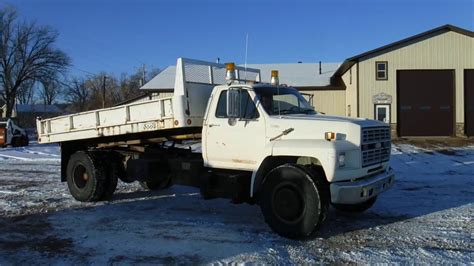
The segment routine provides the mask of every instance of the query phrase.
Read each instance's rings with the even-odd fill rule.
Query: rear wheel
[[[377,197],[374,197],[364,202],[356,204],[332,204],[332,206],[338,210],[343,212],[358,213],[363,212],[372,207],[376,201]]]
[[[167,177],[160,179],[154,179],[146,181],[140,181],[140,184],[144,189],[153,191],[155,190],[159,190],[163,189],[168,188],[172,185],[172,180],[170,175],[167,176]]]
[[[124,165],[123,161],[124,159],[120,157],[117,157],[119,158],[115,160],[116,164],[115,166],[117,170],[118,176],[118,177],[122,182],[127,183],[132,183],[136,180],[127,175],[127,172]],[[127,159],[126,157],[125,160]]]
[[[284,237],[298,239],[310,236],[315,232],[325,218],[328,207],[328,201],[323,190],[324,188],[315,173],[313,173],[300,166],[293,164],[284,164],[272,170],[266,175],[261,193],[260,201],[261,209],[266,221],[275,232]]]
[[[95,152],[93,154],[95,159],[104,162],[106,165],[106,179],[104,185],[104,191],[100,199],[101,200],[109,200],[115,192],[118,182],[119,177],[121,173],[120,169],[120,165],[121,161],[119,156],[112,152]]]
[[[147,177],[144,181],[140,181],[140,185],[145,189],[154,191],[155,190],[159,190],[167,188],[171,186],[172,184],[172,174],[170,169],[166,163],[162,162],[163,163],[158,163],[157,169],[155,169],[152,171],[148,172],[148,175],[152,175]]]
[[[70,157],[67,167],[67,182],[70,193],[77,200],[85,202],[96,201],[100,200],[104,192],[107,180],[106,169],[98,163],[96,159],[85,151],[78,151]]]

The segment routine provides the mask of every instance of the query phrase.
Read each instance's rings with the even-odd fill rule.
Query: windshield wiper
[[[296,110],[286,109],[284,110],[280,110],[279,113],[282,114],[290,114],[294,112]]]
[[[314,109],[308,108],[303,108],[301,109],[300,109],[303,113],[307,114],[314,113],[312,114],[316,113]]]
[[[288,109],[280,110],[279,114],[308,114],[312,112],[316,112],[312,109],[308,108],[292,108]]]

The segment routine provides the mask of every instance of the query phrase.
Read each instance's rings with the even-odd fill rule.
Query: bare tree
[[[141,82],[143,78],[143,74],[139,71],[134,74],[130,76],[123,74],[121,75],[120,84],[120,95],[121,101],[123,101],[128,100],[143,94],[143,92],[139,90],[142,85],[141,86]],[[148,81],[155,77],[156,75],[160,73],[160,69],[154,68],[147,74],[147,79]]]
[[[22,83],[18,89],[16,100],[17,98],[17,103],[22,104],[31,104],[33,101],[35,94],[34,85],[35,87],[35,81],[33,80],[29,80],[27,81]]]
[[[91,90],[86,87],[85,81],[77,78],[73,78],[65,87],[65,93],[66,99],[72,106],[71,111],[82,111],[89,110],[89,102],[91,94]]]
[[[90,77],[86,82],[86,86],[91,89],[91,97],[90,101],[93,109],[112,106],[121,101],[120,96],[118,83],[116,79],[113,75],[102,72],[100,74]]]
[[[39,96],[42,100],[43,104],[47,105],[51,105],[54,102],[61,92],[62,87],[58,77],[54,76],[49,76],[51,77],[46,77],[41,80],[42,87],[39,91]]]
[[[58,33],[49,27],[39,26],[34,23],[18,22],[17,17],[16,10],[8,6],[0,9],[0,86],[2,90],[0,94],[1,98],[6,102],[6,117],[11,116],[12,111],[19,89],[23,83],[29,80],[41,80],[52,73],[64,72],[70,63],[69,57],[62,51],[54,47]]]
[[[140,94],[139,93],[140,83],[142,78],[140,74],[136,73],[135,75],[129,76],[125,74],[122,74],[120,82],[120,89],[121,101],[124,101],[135,97]]]
[[[158,68],[152,68],[147,74],[147,81],[150,81],[152,79],[162,71]]]
[[[95,75],[91,75],[86,79],[73,78],[70,82],[58,82],[64,86],[62,92],[65,98],[71,105],[70,111],[83,111],[102,108],[103,106],[108,107],[113,106],[119,103],[133,98],[144,93],[139,90],[140,86],[140,82],[143,77],[142,72],[137,72],[130,76],[126,74],[122,74],[119,81],[112,73],[101,72]],[[151,76],[150,79],[160,72],[154,68],[151,72]]]

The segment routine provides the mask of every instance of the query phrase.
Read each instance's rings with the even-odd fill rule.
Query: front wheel
[[[270,171],[265,177],[262,190],[260,196],[260,203],[262,212],[265,219],[273,231],[284,237],[295,239],[305,238],[311,235],[315,232],[325,218],[329,204],[324,192],[324,188],[315,173],[311,173],[302,167],[294,164],[284,164]]]
[[[374,197],[364,202],[356,204],[333,204],[331,205],[339,211],[354,213],[358,213],[363,212],[372,207],[373,205],[376,201],[377,197]]]

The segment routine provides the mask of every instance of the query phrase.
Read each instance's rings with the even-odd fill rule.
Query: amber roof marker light
[[[235,63],[232,62],[224,64],[226,65],[226,81],[231,82],[234,80],[235,80]]]
[[[272,70],[271,73],[271,85],[277,85],[275,86],[279,85],[279,74],[278,70]]]

